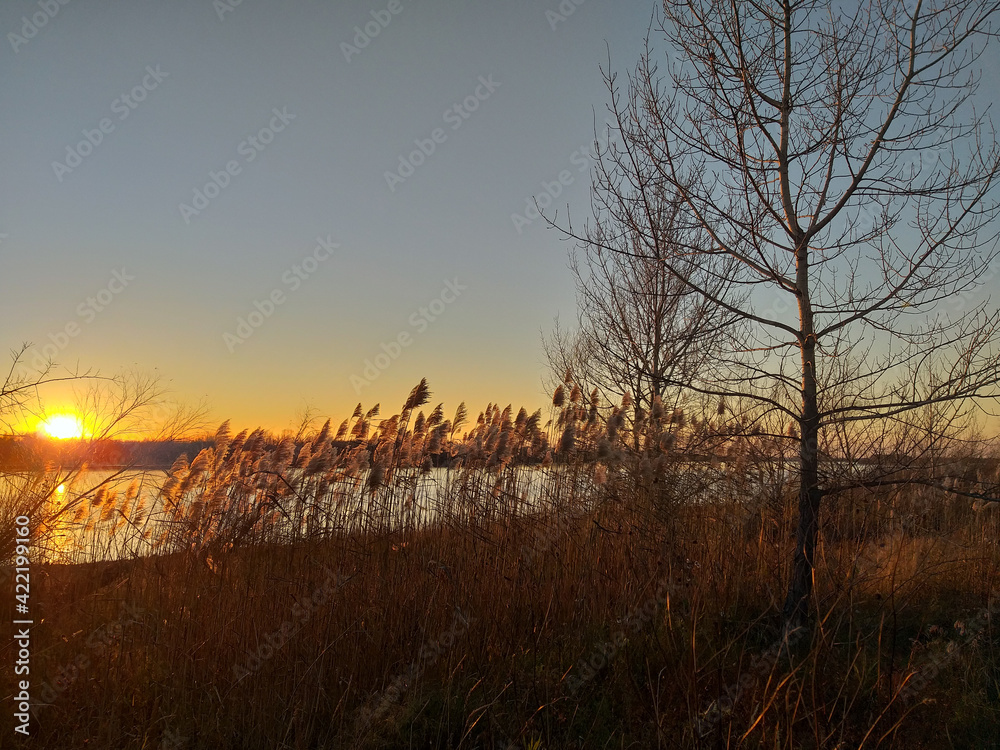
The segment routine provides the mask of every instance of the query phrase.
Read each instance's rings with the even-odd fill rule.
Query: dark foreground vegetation
[[[901,478],[916,471],[903,456],[873,458],[854,474],[886,479],[837,494],[824,517],[811,627],[784,637],[781,611],[794,542],[795,479],[777,433],[748,425],[728,407],[666,409],[659,401],[648,415],[613,406],[602,419],[598,405],[570,382],[557,393],[551,416],[529,415],[491,406],[464,431],[438,407],[425,416],[426,384],[417,387],[401,413],[372,426],[360,408],[344,429],[359,445],[336,452],[330,427],[278,440],[220,429],[212,447],[175,465],[150,513],[135,494],[105,485],[36,505],[34,538],[50,559],[32,573],[32,739],[23,740],[6,728],[0,746],[128,748],[1000,748],[1000,668],[998,507]],[[70,564],[96,555],[53,543],[59,523],[86,524],[91,539],[115,538],[156,544],[156,554]],[[934,461],[965,470],[980,487],[997,486],[996,462],[987,456],[951,455]],[[11,670],[5,670],[4,695],[14,694]],[[434,506],[433,524],[414,510]],[[14,616],[9,595],[1,615],[9,622]]]

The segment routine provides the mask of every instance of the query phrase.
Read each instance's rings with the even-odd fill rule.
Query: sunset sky
[[[0,221],[3,290],[0,303],[7,349],[29,340],[64,365],[98,369],[104,375],[135,367],[158,374],[180,400],[208,399],[216,420],[230,417],[236,425],[287,428],[306,405],[336,418],[361,401],[396,410],[413,384],[427,376],[437,401],[453,409],[463,399],[475,410],[491,401],[536,407],[545,402],[540,331],[575,314],[566,243],[539,220],[516,220],[545,181],[581,220],[589,205],[588,150],[604,120],[607,97],[599,66],[633,67],[653,9],[649,3],[565,2],[530,3],[363,2],[274,4],[260,0],[111,4],[76,1],[66,3],[8,2],[0,8],[3,65]]]
[[[15,1],[0,5],[2,123],[0,209],[1,314],[6,348],[33,341],[29,362],[51,354],[59,364],[112,374],[131,368],[157,375],[182,403],[208,402],[214,422],[230,417],[238,427],[288,428],[307,407],[339,420],[361,401],[391,415],[422,376],[428,378],[434,398],[453,410],[464,399],[474,413],[490,401],[533,409],[546,403],[541,332],[575,318],[574,288],[566,260],[570,245],[535,215],[531,196],[579,222],[589,216],[589,149],[604,130],[608,97],[600,67],[623,73],[638,60],[654,5],[591,0],[448,3],[429,0],[278,4],[255,0],[187,0],[109,4],[69,0]],[[49,410],[69,409],[67,391],[52,393]],[[987,81],[979,95],[989,100],[995,88]]]

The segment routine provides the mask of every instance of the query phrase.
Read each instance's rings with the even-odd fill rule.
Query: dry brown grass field
[[[1000,632],[995,628],[1000,509],[922,485],[897,483],[845,492],[827,505],[814,597],[815,623],[807,635],[782,638],[781,612],[793,542],[795,492],[782,459],[764,436],[740,436],[723,409],[656,410],[638,427],[615,410],[601,416],[589,397],[568,385],[547,416],[488,407],[474,424],[423,408],[429,395],[422,383],[399,413],[374,425],[378,410],[358,411],[337,433],[328,426],[283,438],[218,430],[213,448],[176,463],[148,508],[137,489],[100,487],[54,495],[35,511],[48,522],[34,531],[39,550],[63,527],[83,528],[92,543],[87,554],[64,543],[33,569],[32,737],[24,747],[186,748],[999,748]],[[104,538],[135,540],[121,559],[99,560]],[[997,482],[995,461],[969,463],[982,481]],[[2,617],[15,617],[7,596]]]

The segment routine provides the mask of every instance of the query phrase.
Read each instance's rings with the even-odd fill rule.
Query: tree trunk
[[[813,588],[813,576],[819,524],[819,514],[822,496],[818,481],[818,458],[816,454],[815,441],[818,432],[807,430],[803,424],[801,440],[800,466],[801,476],[799,495],[799,515],[796,536],[796,543],[788,592],[783,612],[787,633],[806,624],[809,613],[809,604]]]
[[[815,338],[810,331],[802,346],[803,369],[802,390],[803,401],[800,428],[800,472],[798,521],[794,556],[788,592],[783,613],[787,633],[806,624],[809,613],[809,603],[813,588],[814,566],[819,524],[819,516],[822,494],[819,482],[818,464],[819,460],[818,449],[819,423],[815,363]]]
[[[819,417],[817,391],[816,351],[817,345],[809,282],[809,249],[805,243],[800,243],[796,252],[796,281],[799,305],[802,389],[799,447],[800,458],[799,513],[795,549],[789,587],[783,613],[786,635],[805,624],[810,613],[809,606],[813,588],[814,566],[819,524],[819,516],[822,494],[819,483],[818,460]]]

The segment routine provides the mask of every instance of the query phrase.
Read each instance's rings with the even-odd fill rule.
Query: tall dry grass
[[[150,508],[140,508],[141,488],[95,492],[81,518],[98,550],[143,549],[141,538],[158,552],[109,561],[47,566],[38,579],[34,674],[40,679],[33,743],[41,747],[333,748],[422,747],[902,748],[995,746],[1000,668],[992,617],[998,568],[996,510],[931,488],[899,484],[856,489],[838,496],[826,515],[816,591],[817,625],[809,636],[782,642],[779,615],[793,539],[794,474],[781,450],[783,429],[749,428],[723,404],[695,404],[636,413],[631,404],[602,405],[570,381],[556,393],[548,416],[489,405],[472,423],[462,406],[451,420],[440,406],[426,412],[427,383],[418,384],[400,412],[376,423],[379,408],[358,408],[342,426],[282,437],[218,429],[213,448],[176,463]],[[978,462],[982,481],[997,483],[996,463]]]

